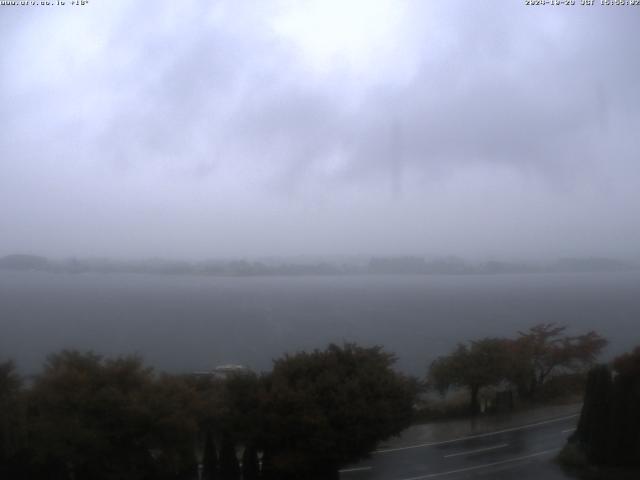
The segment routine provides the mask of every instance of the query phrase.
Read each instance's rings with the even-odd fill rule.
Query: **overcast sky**
[[[362,0],[272,1],[145,1],[91,0],[85,7],[0,6],[0,119],[0,255],[21,252],[56,256],[165,257],[186,259],[275,255],[389,254],[458,255],[473,258],[548,258],[575,254],[640,258],[640,7],[524,7],[523,2]]]

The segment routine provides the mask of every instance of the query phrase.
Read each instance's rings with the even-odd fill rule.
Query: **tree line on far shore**
[[[478,263],[470,262],[454,256],[431,259],[415,256],[373,257],[366,259],[361,257],[325,259],[317,258],[268,259],[264,261],[243,259],[227,260],[212,260],[193,262],[156,258],[126,261],[103,258],[74,258],[55,260],[36,255],[12,254],[0,258],[0,270],[19,271],[37,271],[55,273],[106,273],[182,275],[253,276],[347,275],[377,274],[428,275],[524,274],[543,273],[590,272],[613,272],[639,270],[640,264],[608,258],[589,257],[583,258],[563,258],[541,264],[499,261],[494,260]]]

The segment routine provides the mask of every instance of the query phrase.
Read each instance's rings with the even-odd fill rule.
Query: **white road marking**
[[[510,459],[469,467],[443,472],[429,474],[401,479],[402,480],[420,480],[432,478],[471,471],[515,462],[532,458],[557,452],[561,449],[551,449],[524,456],[517,457]]]
[[[365,466],[363,467],[359,467],[344,469],[339,470],[339,473],[346,473],[350,472],[365,471],[370,470],[373,468],[370,466]]]
[[[444,458],[448,458],[466,455],[488,451],[503,448],[508,446],[510,444],[504,443],[506,444],[502,444],[494,446],[477,449],[465,451],[447,455],[444,455]]]
[[[532,428],[537,426],[555,423],[579,416],[581,414],[578,413],[574,414],[549,420],[509,428],[497,431],[471,435],[443,441],[418,444],[400,447],[376,450],[371,454],[382,454],[405,450],[427,447],[448,444],[471,439],[482,438],[494,435]]]
[[[561,433],[565,433],[572,432],[576,430],[575,426],[574,428],[566,429],[561,431]]]

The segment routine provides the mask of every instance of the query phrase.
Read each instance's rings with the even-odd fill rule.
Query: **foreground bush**
[[[395,358],[378,347],[362,348],[352,344],[341,346],[331,345],[326,350],[287,356],[275,362],[273,371],[266,380],[266,407],[268,426],[268,451],[272,468],[281,473],[279,478],[322,479],[337,478],[337,470],[342,465],[360,459],[373,450],[378,442],[400,432],[410,424],[416,392],[416,383],[392,370]]]
[[[613,364],[613,372],[606,364],[595,367],[589,372],[583,408],[577,430],[569,441],[583,451],[590,463],[597,465],[620,466],[640,466],[640,346],[632,352],[618,357]]]
[[[23,387],[12,363],[0,363],[0,479],[67,479],[118,480],[196,478],[198,463],[206,479],[238,479],[241,469],[245,480],[256,478],[264,462],[263,478],[333,478],[342,464],[357,460],[376,447],[377,442],[399,432],[409,424],[415,395],[415,383],[391,369],[395,358],[378,347],[364,348],[349,344],[342,346],[331,345],[325,350],[287,356],[275,361],[273,371],[261,376],[248,372],[233,374],[225,379],[156,374],[137,357],[106,358],[90,353],[64,351],[49,357],[41,373],[29,388]],[[264,452],[263,463],[257,459]]]

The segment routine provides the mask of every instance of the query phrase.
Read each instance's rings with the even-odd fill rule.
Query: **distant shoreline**
[[[447,257],[430,260],[418,256],[372,257],[367,260],[353,261],[324,260],[313,262],[293,262],[289,260],[215,260],[191,262],[156,259],[133,261],[88,258],[84,259],[73,258],[64,260],[53,260],[37,255],[15,254],[0,257],[0,270],[19,271],[36,271],[54,273],[98,273],[172,275],[194,275],[228,277],[309,276],[378,275],[470,275],[578,273],[627,272],[640,270],[640,263],[603,257],[560,258],[551,262],[525,263],[501,261],[471,262],[455,257]]]

